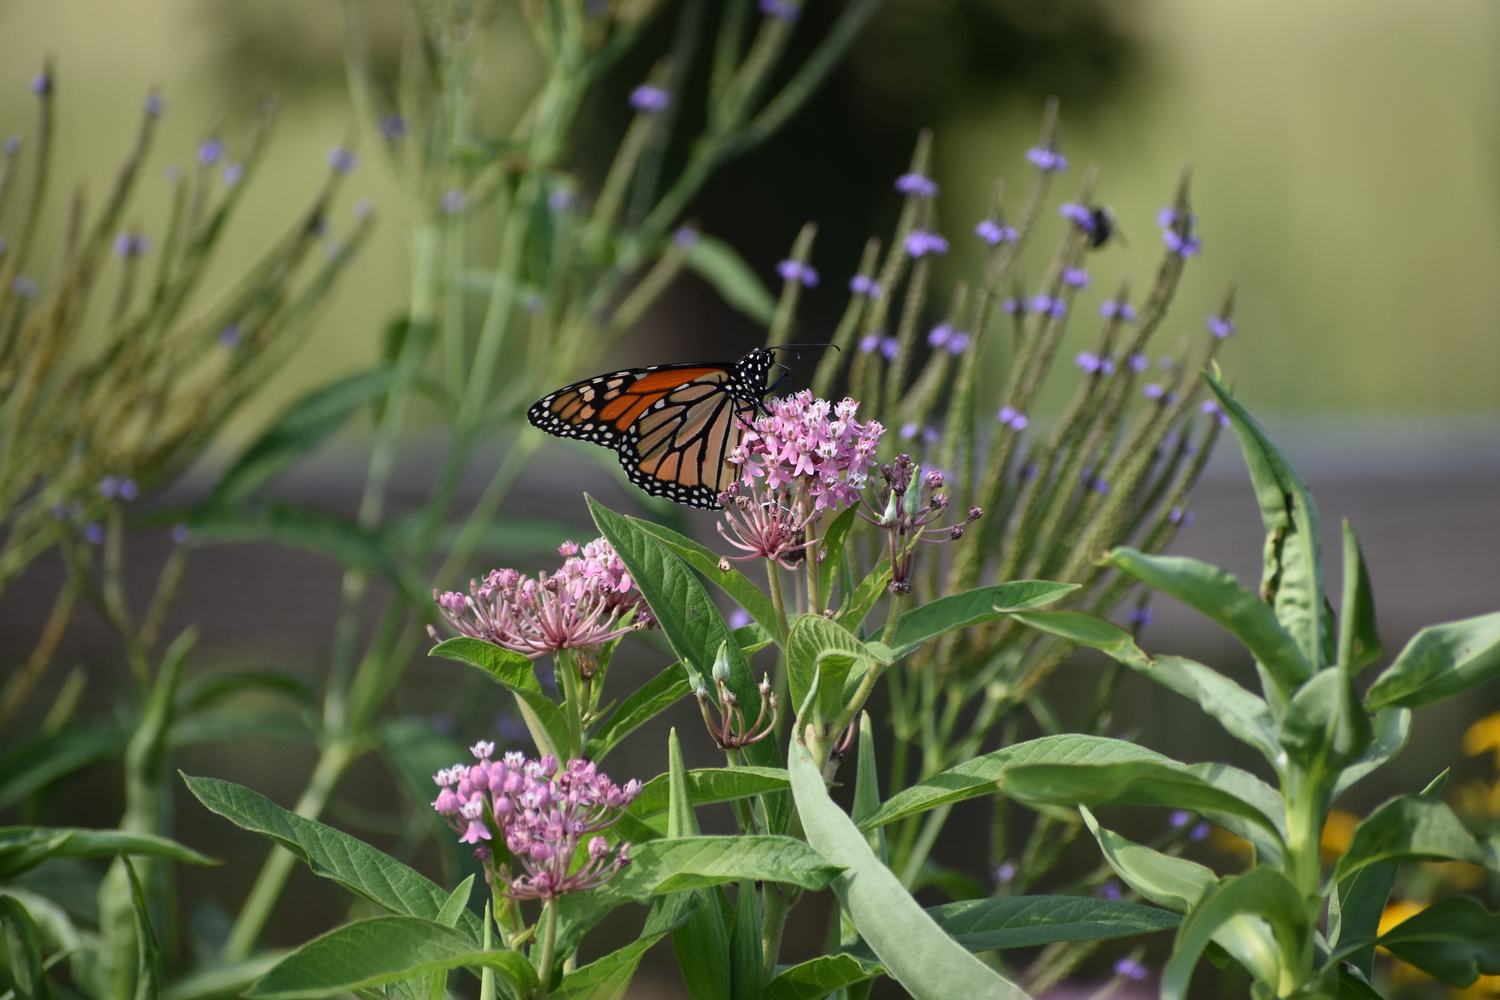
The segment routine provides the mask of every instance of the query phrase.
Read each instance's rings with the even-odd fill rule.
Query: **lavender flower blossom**
[[[223,329],[219,334],[217,339],[220,345],[226,348],[233,348],[239,344],[241,337],[241,331],[238,324],[230,324]]]
[[[388,141],[395,141],[404,137],[407,130],[405,119],[400,114],[390,114],[381,119],[379,127],[382,136]]]
[[[39,293],[39,287],[35,279],[22,275],[15,278],[12,284],[12,290],[23,298],[28,299],[34,299]]]
[[[211,139],[202,143],[197,152],[197,160],[200,165],[205,167],[214,165],[222,159],[226,150],[225,144],[217,139]]]
[[[231,188],[237,185],[243,176],[243,165],[238,163],[230,163],[223,168],[222,175],[222,180],[225,186]]]
[[[1230,423],[1229,418],[1215,400],[1206,400],[1200,405],[1201,412],[1207,415],[1216,417],[1221,426],[1227,427]]]
[[[352,172],[357,164],[357,159],[354,154],[343,146],[335,146],[327,153],[326,160],[329,167],[338,172],[346,175]]]
[[[1232,336],[1235,332],[1235,323],[1227,317],[1211,316],[1207,320],[1207,325],[1213,337],[1221,340]]]
[[[606,539],[598,539],[581,548],[569,542],[559,548],[566,559],[556,574],[539,573],[534,580],[513,569],[494,570],[481,582],[472,580],[469,595],[452,592],[433,594],[444,616],[459,633],[494,644],[532,658],[561,649],[595,647],[653,621],[623,564]]]
[[[1189,839],[1193,841],[1201,841],[1207,838],[1211,832],[1211,827],[1209,823],[1205,821],[1201,821],[1192,828],[1188,834]]]
[[[1066,313],[1068,304],[1060,297],[1054,297],[1044,293],[1033,296],[1029,303],[1030,311],[1051,316],[1054,319],[1061,319]]]
[[[1015,243],[1018,239],[1018,234],[1016,230],[1000,221],[986,219],[977,224],[974,231],[978,236],[992,247],[1004,243]]]
[[[41,73],[34,77],[30,85],[31,92],[38,97],[50,95],[53,91],[54,85],[53,79],[46,73]]]
[[[756,416],[727,460],[740,467],[742,484],[752,487],[762,477],[766,488],[772,491],[786,484],[795,484],[813,504],[813,512],[854,503],[867,480],[867,469],[875,463],[874,454],[885,427],[873,420],[863,424],[855,418],[859,403],[847,398],[836,404],[816,397],[805,389],[793,395],[768,401],[769,414]]]
[[[894,337],[886,337],[881,340],[880,347],[880,352],[885,359],[889,362],[894,362],[898,356],[900,344],[898,339]]]
[[[1135,373],[1139,374],[1145,372],[1149,366],[1149,360],[1144,354],[1136,352],[1129,355],[1126,360],[1128,365]]]
[[[754,619],[748,612],[741,608],[736,607],[730,613],[727,621],[731,630],[736,630],[747,626],[753,623]]]
[[[103,543],[105,536],[105,532],[103,526],[96,522],[92,522],[85,525],[82,529],[81,534],[83,538],[88,544],[96,546]]]
[[[799,19],[801,11],[799,5],[793,0],[759,0],[758,8],[763,15],[787,23],[794,23]]]
[[[1022,413],[1008,405],[1003,407],[998,411],[997,419],[1000,424],[1018,432],[1025,429],[1028,425],[1028,418]]]
[[[697,231],[687,226],[677,228],[673,235],[673,244],[679,249],[685,252],[690,251],[698,245],[700,237]]]
[[[192,536],[191,529],[184,523],[179,523],[173,527],[171,534],[174,543],[178,545],[185,545],[189,543]]]
[[[1146,979],[1148,975],[1147,969],[1136,960],[1130,957],[1125,957],[1118,960],[1113,967],[1115,975],[1132,980],[1139,981]]]
[[[1172,828],[1180,830],[1188,826],[1194,818],[1192,813],[1186,810],[1176,810],[1169,816],[1169,823]]]
[[[1165,389],[1161,383],[1155,382],[1145,384],[1142,388],[1142,393],[1148,399],[1155,401],[1164,399]]]
[[[1106,319],[1119,319],[1124,322],[1130,323],[1136,320],[1137,314],[1134,308],[1127,302],[1108,300],[1100,305],[1099,314]]]
[[[908,255],[914,258],[919,258],[930,253],[941,256],[946,254],[948,250],[948,241],[938,233],[924,230],[914,230],[906,237],[905,246]]]
[[[1063,270],[1062,277],[1063,283],[1071,287],[1081,290],[1086,290],[1089,286],[1089,276],[1086,270],[1074,267],[1070,267]]]
[[[796,282],[806,287],[816,287],[819,281],[819,276],[816,270],[804,263],[788,259],[780,262],[777,266],[777,272],[786,282]]]
[[[6,138],[3,145],[3,150],[6,156],[15,156],[19,151],[22,144],[22,137],[13,135]]]
[[[160,117],[164,111],[164,101],[160,94],[153,92],[148,94],[144,102],[144,111],[146,115],[154,119]]]
[[[456,189],[450,189],[443,194],[440,201],[440,207],[445,214],[452,215],[461,214],[468,206],[468,196]]]
[[[440,791],[432,806],[460,836],[460,842],[475,844],[490,886],[507,898],[549,900],[564,893],[589,890],[605,883],[629,861],[627,842],[612,850],[604,837],[595,835],[611,826],[640,791],[640,782],[631,779],[622,789],[587,760],[574,759],[563,770],[551,754],[534,761],[517,752],[506,753],[502,760],[493,760],[494,743],[480,741],[470,749],[479,762],[472,766],[458,764],[433,776]],[[498,864],[493,853],[479,843],[498,839],[506,845],[510,861]],[[575,869],[572,863],[587,836],[587,861]],[[512,874],[511,863],[521,870]]]
[[[934,197],[938,192],[938,185],[928,177],[918,173],[908,173],[900,176],[895,183],[895,189],[900,192],[928,198]]]
[[[1151,625],[1154,619],[1152,607],[1148,604],[1143,606],[1139,606],[1131,610],[1129,618],[1130,623],[1138,629],[1143,629]]]
[[[1107,881],[1095,889],[1092,894],[1096,898],[1100,898],[1113,901],[1119,901],[1122,895],[1119,884],[1114,879]]]
[[[1056,172],[1060,173],[1066,171],[1068,163],[1066,157],[1054,148],[1037,146],[1030,148],[1026,154],[1026,159],[1043,172]]]
[[[1183,258],[1194,256],[1201,252],[1201,239],[1192,233],[1197,219],[1193,213],[1182,215],[1172,208],[1168,207],[1160,210],[1157,220],[1163,230],[1162,238],[1169,251]]]
[[[927,337],[927,342],[930,347],[938,348],[945,347],[955,332],[951,324],[942,323],[932,328]]]
[[[1095,226],[1095,221],[1092,211],[1082,204],[1071,202],[1064,202],[1058,209],[1060,215],[1074,223],[1077,227],[1087,233],[1093,233]]]
[[[909,593],[912,585],[910,579],[918,544],[960,540],[966,526],[983,515],[978,506],[970,507],[965,521],[946,527],[928,527],[945,515],[948,505],[947,495],[939,492],[945,481],[944,475],[936,470],[925,472],[907,454],[899,454],[891,465],[881,465],[880,472],[884,483],[876,493],[873,501],[867,497],[859,516],[888,533],[888,553],[892,575],[889,587],[893,594]]]
[[[149,241],[142,235],[124,231],[117,236],[113,243],[113,250],[116,255],[122,258],[127,258],[133,256],[143,256],[149,248]]]
[[[881,292],[881,287],[878,282],[865,275],[857,275],[850,279],[849,286],[852,293],[859,295],[865,295],[871,298],[877,298]]]
[[[671,102],[671,95],[663,89],[649,84],[642,84],[633,90],[628,101],[634,109],[643,113],[656,114],[666,110]]]

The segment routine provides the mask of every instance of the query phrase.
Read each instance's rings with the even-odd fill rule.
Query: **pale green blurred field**
[[[1143,73],[1086,117],[1064,111],[1063,147],[1075,163],[1059,193],[1071,192],[1088,160],[1102,163],[1099,198],[1115,207],[1129,245],[1097,255],[1089,310],[1127,269],[1144,286],[1160,247],[1154,213],[1168,200],[1180,164],[1190,162],[1204,248],[1159,346],[1204,336],[1202,321],[1229,280],[1239,281],[1239,335],[1224,356],[1244,398],[1264,412],[1288,414],[1462,414],[1500,411],[1500,61],[1500,11],[1482,0],[1324,0],[1320,2],[1201,0],[1121,1],[1120,10],[1144,45]],[[53,218],[59,217],[71,180],[83,180],[96,200],[128,140],[144,93],[153,82],[163,87],[169,109],[134,218],[159,238],[168,163],[187,163],[207,122],[227,112],[227,138],[243,137],[251,95],[234,96],[214,70],[225,51],[213,0],[9,0],[0,7],[0,130],[7,134],[32,127],[28,83],[45,52],[57,58],[61,118]],[[334,215],[335,230],[349,227],[353,201],[367,197],[386,212],[377,237],[346,279],[301,355],[240,426],[259,421],[280,399],[372,359],[381,327],[403,304],[407,263],[389,177],[376,155],[364,155]],[[217,270],[220,280],[287,224],[321,179],[324,153],[351,133],[353,117],[340,86],[326,82],[283,94],[276,141]],[[977,242],[967,235],[997,171],[1020,180],[1038,109],[1017,103],[954,108],[938,128],[937,176],[945,184],[942,219],[957,249],[947,267],[956,274]],[[489,95],[495,121],[509,117],[538,65],[512,15],[501,19]],[[303,14],[287,21],[288,46],[337,48],[337,4],[308,0]],[[1073,334],[1080,344],[1093,332],[1088,322]]]

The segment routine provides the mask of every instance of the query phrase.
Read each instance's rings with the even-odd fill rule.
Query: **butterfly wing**
[[[560,389],[534,404],[527,415],[532,424],[555,436],[588,441],[614,449],[631,482],[651,494],[705,509],[718,509],[717,497],[738,473],[726,460],[742,434],[741,414],[758,404],[760,396],[739,370],[740,366],[710,363],[629,369],[598,376]]]

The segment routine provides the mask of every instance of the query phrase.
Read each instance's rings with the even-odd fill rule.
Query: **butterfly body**
[[[566,386],[536,402],[527,413],[530,423],[553,436],[588,441],[614,450],[632,483],[649,493],[695,507],[718,510],[718,496],[738,475],[738,468],[727,461],[745,429],[745,414],[759,408],[766,393],[766,377],[775,359],[771,350],[754,349],[738,362],[663,365],[610,372]]]

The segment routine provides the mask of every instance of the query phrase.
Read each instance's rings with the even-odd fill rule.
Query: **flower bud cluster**
[[[779,713],[778,699],[767,676],[758,687],[760,702],[759,712],[754,723],[749,725],[736,695],[729,688],[730,673],[727,644],[721,644],[711,675],[717,694],[717,722],[710,707],[714,701],[703,678],[695,671],[689,670],[690,680],[707,728],[722,750],[737,750],[761,740],[775,731]]]
[[[471,581],[470,592],[433,593],[446,619],[461,634],[483,640],[532,658],[560,649],[598,646],[636,628],[646,627],[653,621],[623,564],[608,542],[600,538],[581,547],[568,541],[558,549],[566,560],[555,574],[540,573],[533,579],[513,569],[492,570],[482,581]]]
[[[765,487],[773,490],[783,485],[796,485],[811,500],[814,512],[854,503],[867,481],[867,469],[875,463],[874,453],[885,428],[877,421],[862,423],[855,418],[858,402],[847,398],[835,404],[815,397],[807,389],[790,396],[766,401],[769,413],[755,417],[728,459],[740,467],[742,483],[750,486],[763,477]]]
[[[948,506],[947,494],[939,492],[945,481],[943,473],[934,469],[924,473],[908,454],[900,454],[891,465],[882,465],[879,471],[884,482],[876,494],[876,503],[867,499],[861,517],[888,532],[889,553],[892,575],[890,588],[893,593],[908,593],[911,589],[910,578],[917,542],[937,543],[961,538],[967,525],[983,515],[978,506],[970,507],[966,520],[947,527],[928,527],[944,516]]]
[[[515,751],[493,760],[494,744],[482,740],[470,749],[479,762],[472,766],[460,764],[437,773],[433,779],[441,790],[432,806],[460,836],[460,843],[474,843],[490,884],[506,897],[544,899],[600,886],[629,861],[627,842],[613,849],[599,832],[611,826],[640,791],[640,782],[632,779],[622,789],[587,760],[575,759],[563,770],[551,754],[534,761]],[[575,856],[587,836],[587,859],[575,869]],[[513,878],[510,863],[520,868]],[[492,842],[496,849],[480,845]]]

